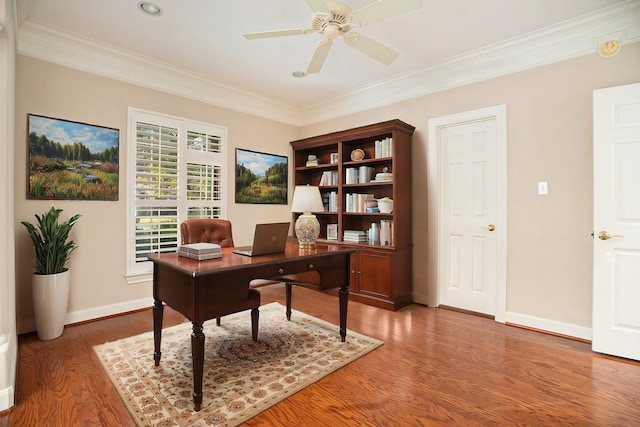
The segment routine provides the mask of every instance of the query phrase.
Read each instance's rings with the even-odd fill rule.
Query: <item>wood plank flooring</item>
[[[481,426],[640,426],[640,363],[593,353],[589,344],[499,324],[490,319],[453,311],[414,305],[392,312],[352,302],[349,306],[348,328],[385,341],[384,345],[281,402],[247,422],[245,426],[428,426],[432,425]],[[139,312],[68,327],[59,339],[43,342],[33,334],[20,336],[16,407],[0,415],[0,426],[130,426],[133,420],[92,350],[94,345],[152,330],[151,309]],[[338,324],[338,298],[294,286],[293,308]],[[284,286],[261,287],[262,302],[278,301],[284,304]],[[170,326],[186,320],[168,308],[165,312],[165,326]]]

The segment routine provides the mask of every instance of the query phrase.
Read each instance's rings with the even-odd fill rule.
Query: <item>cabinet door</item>
[[[358,282],[358,290],[360,294],[366,295],[378,298],[390,299],[392,294],[392,277],[393,267],[391,254],[383,251],[363,250],[358,251],[358,269],[359,273]]]

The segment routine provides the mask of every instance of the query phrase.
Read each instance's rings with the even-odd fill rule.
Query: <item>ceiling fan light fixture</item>
[[[335,24],[327,24],[324,30],[324,36],[329,39],[334,39],[338,38],[341,34],[341,30],[339,26]]]
[[[160,16],[162,13],[162,9],[161,11],[160,7],[153,3],[147,2],[141,2],[139,3],[138,4],[139,8],[145,13],[149,15],[156,16]]]

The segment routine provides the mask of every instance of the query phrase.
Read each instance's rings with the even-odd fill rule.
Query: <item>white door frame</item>
[[[443,239],[440,213],[441,205],[441,198],[439,194],[441,181],[439,139],[440,128],[480,120],[496,120],[497,144],[497,164],[498,188],[496,188],[498,201],[497,222],[501,228],[502,232],[497,243],[497,259],[498,265],[496,291],[496,304],[495,321],[503,323],[506,321],[506,261],[507,211],[506,197],[507,183],[507,155],[506,104],[429,119],[428,124],[428,148],[427,187],[428,193],[434,195],[428,199],[436,202],[436,206],[431,206],[429,211],[436,214],[436,221],[429,221],[428,230],[428,236],[437,236],[437,249],[435,265],[437,269],[435,276],[437,281],[435,289],[437,293],[436,301],[439,306],[441,298],[441,288],[443,279],[441,245]]]

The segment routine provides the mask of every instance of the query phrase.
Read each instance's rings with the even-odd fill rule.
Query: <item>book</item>
[[[366,212],[365,206],[365,202],[369,200],[374,200],[374,194],[370,193],[345,193],[345,212]]]
[[[367,242],[367,240],[366,236],[362,236],[361,238],[346,238],[348,237],[343,238],[343,241],[348,242],[360,243]]]
[[[358,183],[359,177],[359,169],[357,168],[346,168],[345,171],[345,184],[354,184]]]
[[[345,230],[343,233],[343,241],[360,243],[361,242],[365,242],[367,241],[367,237],[365,232],[360,230]]]
[[[361,166],[359,167],[357,177],[358,175],[358,183],[367,183],[371,181],[371,175],[373,171],[373,167],[365,166]]]
[[[187,251],[179,250],[178,252],[178,256],[184,257],[200,261],[213,259],[220,258],[223,256],[222,252],[216,253],[207,253],[201,254],[189,252]]]
[[[393,145],[391,137],[387,137],[381,140],[376,140],[374,143],[374,158],[380,158],[391,157],[393,152],[392,147]]]
[[[190,253],[198,255],[217,253],[221,253],[221,247],[219,244],[207,243],[194,243],[190,244],[186,244],[179,247],[179,251]]]
[[[324,171],[321,177],[320,181],[319,186],[333,186],[337,185],[337,180],[338,178],[337,171]]]
[[[333,212],[337,211],[337,192],[335,191],[331,191],[326,193],[326,200],[325,205],[326,211]]]
[[[375,182],[393,181],[393,173],[387,172],[385,173],[377,173],[372,181]]]

